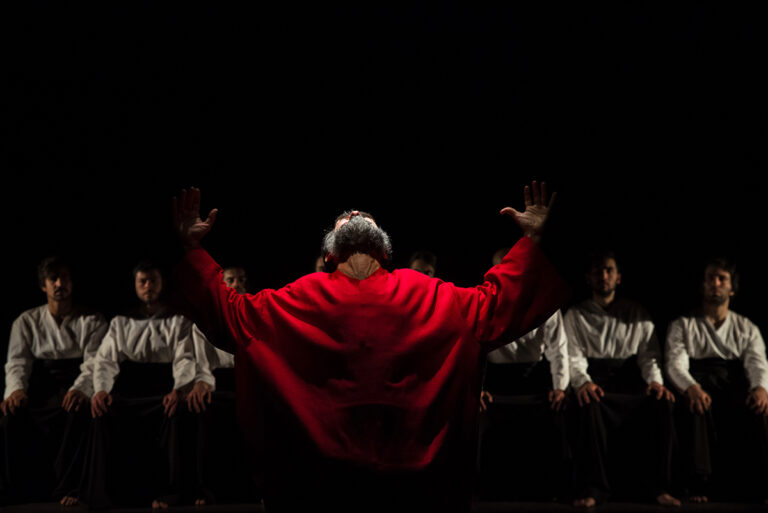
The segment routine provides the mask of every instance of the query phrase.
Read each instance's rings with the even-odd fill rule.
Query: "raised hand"
[[[204,221],[200,216],[200,190],[193,187],[188,191],[182,189],[180,199],[173,197],[173,217],[174,225],[181,240],[186,249],[191,249],[200,245],[200,240],[212,229],[218,210],[213,208]]]
[[[552,194],[551,198],[547,202],[547,192],[546,183],[542,182],[540,187],[536,181],[533,181],[530,187],[525,185],[524,191],[525,211],[522,213],[511,207],[506,207],[499,213],[512,216],[523,231],[525,236],[529,237],[537,243],[541,240],[541,235],[551,207],[556,197],[556,193]]]

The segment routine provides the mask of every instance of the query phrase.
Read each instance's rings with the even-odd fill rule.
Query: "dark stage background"
[[[399,5],[153,2],[15,2],[2,7],[5,142],[3,183],[5,276],[2,328],[6,334],[18,313],[44,302],[36,282],[36,262],[52,253],[68,253],[77,263],[77,299],[111,316],[134,304],[131,268],[140,257],[153,256],[171,265],[179,255],[170,224],[170,198],[183,187],[200,186],[205,208],[219,207],[220,215],[206,245],[217,260],[245,264],[255,289],[280,286],[312,270],[324,230],[342,209],[370,210],[393,238],[396,266],[404,266],[411,252],[426,247],[439,255],[438,276],[465,286],[479,282],[496,248],[514,243],[520,234],[512,220],[497,215],[503,206],[523,207],[521,186],[532,179],[545,180],[559,193],[545,245],[574,288],[574,298],[582,298],[582,258],[591,245],[607,244],[617,248],[624,265],[623,295],[643,301],[663,331],[668,321],[696,304],[701,261],[712,253],[734,256],[743,271],[743,288],[733,307],[765,328],[764,182],[766,121],[765,38],[762,13],[739,5],[598,5],[410,3]]]

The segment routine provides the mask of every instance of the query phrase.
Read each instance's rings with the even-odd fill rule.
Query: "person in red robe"
[[[225,334],[238,345],[238,393],[242,399],[258,390],[262,430],[265,452],[264,504],[267,511],[470,511],[471,505],[482,362],[495,345],[488,341],[514,339],[543,323],[567,299],[568,289],[538,245],[550,208],[545,185],[534,182],[524,192],[526,208],[522,213],[508,206],[500,212],[512,216],[525,234],[498,265],[486,273],[484,284],[466,289],[409,269],[385,270],[392,253],[389,238],[370,215],[355,210],[341,214],[324,239],[324,255],[333,272],[309,274],[282,288],[241,295],[222,284],[221,269],[199,243],[212,228],[218,210],[213,209],[204,221],[200,215],[200,190],[193,188],[174,200],[174,223],[187,253],[177,269],[180,287],[200,315],[205,328]],[[242,410],[239,414],[247,432],[252,412]]]

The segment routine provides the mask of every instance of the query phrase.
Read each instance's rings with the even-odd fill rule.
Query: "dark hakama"
[[[191,500],[205,499],[206,503],[231,503],[258,502],[261,497],[258,484],[255,480],[253,465],[253,450],[246,446],[245,440],[235,415],[235,377],[233,368],[219,368],[212,371],[216,381],[216,389],[213,394],[211,404],[206,405],[206,411],[201,413],[187,411],[182,414],[180,432],[184,473],[185,493]]]
[[[120,364],[120,372],[111,393],[113,401],[106,414],[93,420],[89,438],[85,472],[83,478],[80,499],[92,509],[100,509],[115,506],[149,506],[156,498],[171,504],[176,504],[181,500],[180,465],[177,422],[183,408],[180,400],[176,415],[168,419],[161,400],[173,389],[172,363],[142,363],[125,361]]]
[[[548,394],[552,387],[550,364],[545,358],[538,362],[524,363],[487,364],[484,388],[492,394],[493,400],[485,414],[481,416],[481,431],[478,458],[479,466],[477,492],[480,498],[491,500],[549,500],[555,497],[562,497],[569,487],[570,451],[567,442],[565,412],[551,410]]]
[[[636,357],[625,359],[589,359],[589,373],[593,381],[604,390],[605,396],[598,402],[594,401],[579,407],[574,398],[572,440],[575,455],[573,484],[575,497],[593,497],[599,504],[611,496],[620,500],[646,500],[671,491],[673,455],[675,443],[674,418],[674,403],[645,394],[647,385],[641,377]]]
[[[88,404],[81,406],[80,411],[66,412],[62,407],[63,398],[79,374],[82,358],[69,359],[34,359],[27,392],[28,403],[14,414],[0,418],[0,461],[2,465],[0,472],[0,501],[8,503],[41,502],[56,500],[76,492],[82,468],[84,446],[90,418]]]
[[[703,495],[720,500],[751,499],[763,500],[768,497],[768,417],[752,413],[745,403],[750,388],[741,360],[727,360],[716,358],[701,359],[690,359],[690,373],[712,399],[711,408],[703,414],[691,413],[686,395],[682,397],[678,417],[685,485],[691,495]]]

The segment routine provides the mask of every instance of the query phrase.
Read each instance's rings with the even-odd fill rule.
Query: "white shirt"
[[[211,372],[219,368],[234,368],[234,355],[225,351],[219,349],[211,344],[195,325],[193,329],[199,334],[194,337],[194,345],[196,365],[196,374],[194,380],[195,382],[200,381],[206,382],[213,391],[215,388],[215,378]]]
[[[768,365],[764,341],[758,328],[749,319],[729,310],[723,325],[716,329],[704,316],[678,317],[668,327],[666,343],[666,369],[671,381],[682,392],[692,385],[697,383],[689,372],[689,359],[718,358],[729,360],[740,359],[743,363],[751,388],[760,386],[768,390]]]
[[[596,302],[590,299],[573,306],[564,315],[565,330],[568,341],[570,364],[571,384],[575,389],[592,380],[588,373],[588,358],[600,358],[625,359],[636,355],[643,379],[649,384],[653,381],[663,385],[663,379],[660,367],[660,349],[653,322],[645,309],[635,302],[618,297],[606,310]]]
[[[193,381],[195,374],[194,338],[201,334],[189,319],[181,315],[166,315],[162,313],[148,318],[137,318],[125,316],[117,316],[110,322],[108,331],[101,344],[95,358],[94,371],[94,392],[106,391],[110,392],[120,371],[119,364],[126,360],[147,363],[172,363],[174,383],[174,389],[178,389]]]
[[[565,390],[569,382],[569,365],[567,340],[564,329],[562,312],[558,310],[542,325],[512,342],[493,351],[488,354],[488,361],[495,364],[537,362],[545,355],[550,364],[550,369],[554,390]]]
[[[27,390],[29,377],[32,369],[34,359],[60,359],[83,358],[80,374],[75,380],[70,390],[78,390],[89,397],[93,394],[92,382],[93,360],[107,327],[106,319],[99,313],[89,313],[81,312],[76,309],[62,320],[61,325],[57,324],[50,311],[47,304],[22,312],[13,323],[9,341],[7,362],[5,366],[5,386],[4,399],[17,390]]]

